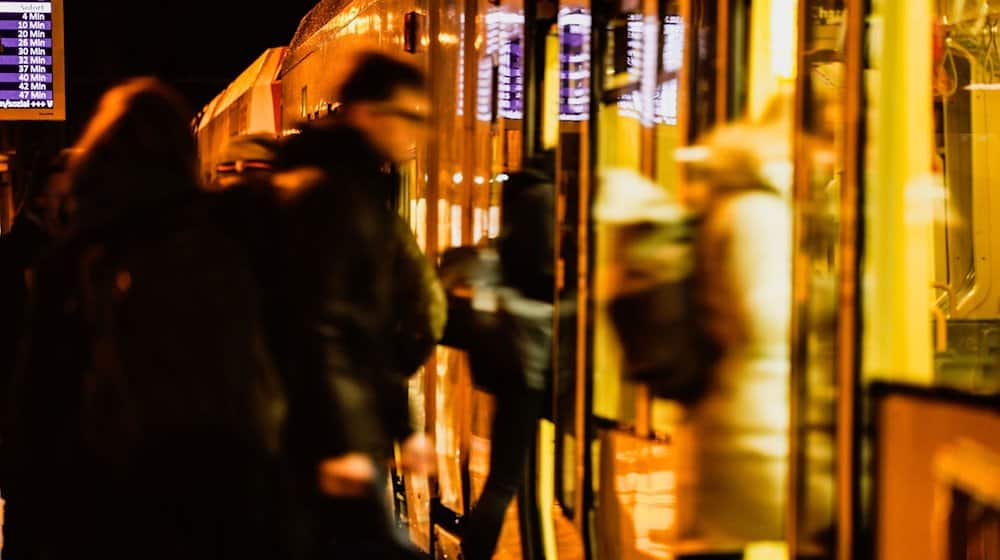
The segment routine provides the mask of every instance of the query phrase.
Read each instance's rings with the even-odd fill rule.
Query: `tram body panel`
[[[231,139],[237,136],[262,133],[277,136],[279,129],[280,90],[273,86],[278,77],[278,73],[287,51],[286,47],[277,47],[265,51],[224,90],[203,109],[195,132],[198,143],[201,177],[209,184],[214,176],[215,167]]]

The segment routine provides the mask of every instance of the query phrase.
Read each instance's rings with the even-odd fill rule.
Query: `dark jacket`
[[[36,273],[29,339],[23,368],[18,374],[3,485],[7,503],[6,558],[267,558],[283,556],[281,491],[277,455],[284,404],[280,383],[264,343],[254,277],[242,247],[211,223],[208,200],[183,178],[153,177],[126,204],[85,215],[72,234],[40,262]]]
[[[3,299],[5,319],[0,322],[0,415],[5,410],[8,404],[10,384],[12,382],[16,359],[26,326],[28,295],[26,282],[28,273],[35,260],[40,256],[51,241],[49,233],[42,220],[29,211],[24,211],[17,218],[11,231],[0,238],[0,295]]]
[[[386,163],[359,132],[347,127],[329,124],[305,129],[286,143],[278,159],[282,172],[274,179],[277,185],[291,186],[296,193],[288,210],[289,306],[293,311],[292,379],[288,382],[291,396],[290,439],[293,452],[308,466],[323,458],[358,450],[381,458],[390,454],[392,441],[412,434],[408,402],[408,379],[429,356],[442,332],[446,305],[433,268],[420,251],[410,230],[392,206],[399,184]]]

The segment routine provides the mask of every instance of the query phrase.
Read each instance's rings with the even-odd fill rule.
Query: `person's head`
[[[88,200],[95,205],[118,206],[132,200],[147,197],[152,182],[160,189],[186,189],[195,186],[196,144],[189,126],[191,113],[183,99],[175,90],[155,78],[134,78],[112,88],[104,94],[94,115],[88,123],[81,137],[74,147],[69,164],[69,181],[73,196],[79,201]]]
[[[757,124],[738,123],[718,127],[696,145],[678,150],[675,157],[683,164],[686,177],[685,185],[686,203],[697,209],[702,209],[713,200],[728,193],[757,190],[768,190],[784,195],[790,187],[790,165],[788,148],[789,140],[782,127]]]
[[[426,90],[426,78],[421,70],[409,63],[379,51],[366,51],[358,54],[339,89],[338,99],[339,103],[338,115],[341,121],[363,132],[375,148],[385,157],[396,163],[413,158],[416,146],[426,137],[430,115],[430,102]]]
[[[550,177],[544,173],[532,170],[512,172],[502,186],[501,199],[502,227],[498,247],[505,283],[514,287],[530,298],[551,302],[555,289],[555,274],[554,269],[556,231],[555,220],[555,188]]]
[[[242,181],[265,180],[273,174],[277,154],[278,142],[273,135],[265,134],[254,134],[235,137],[229,141],[215,169],[215,179],[213,187],[219,189],[224,189]]]

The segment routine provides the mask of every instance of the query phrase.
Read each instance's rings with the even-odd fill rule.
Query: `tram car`
[[[1000,257],[1000,207],[990,155],[996,139],[999,1],[934,3],[929,0],[606,0],[324,0],[306,15],[286,49],[270,50],[206,108],[197,130],[205,175],[230,137],[251,132],[290,134],[303,122],[324,117],[336,104],[334,81],[345,52],[364,42],[397,52],[428,72],[435,116],[431,138],[401,170],[406,193],[399,209],[432,260],[451,246],[479,244],[499,235],[499,196],[508,175],[547,152],[555,151],[557,302],[573,311],[571,321],[558,323],[550,407],[540,422],[529,482],[508,515],[497,558],[777,558],[965,558],[957,550],[985,550],[995,543],[997,505],[990,470],[1000,442],[987,434],[1000,415]],[[613,271],[625,255],[607,208],[630,198],[692,211],[698,195],[683,159],[715,127],[771,127],[766,143],[748,135],[746,144],[771,147],[768,170],[792,219],[789,244],[787,355],[773,364],[785,385],[758,398],[789,435],[773,447],[784,483],[769,491],[781,506],[766,522],[782,529],[770,539],[706,539],[700,532],[699,492],[708,476],[687,460],[693,444],[686,426],[697,407],[667,400],[627,373],[627,343],[608,308],[622,281]],[[476,500],[488,470],[490,397],[474,388],[464,354],[441,347],[411,383],[411,407],[439,450],[439,470],[433,478],[398,477],[395,500],[415,542],[438,558],[458,558],[457,523]],[[973,457],[977,473],[934,470],[935,457],[953,467],[956,457]],[[944,524],[930,512],[970,509],[978,513]],[[752,526],[764,514],[741,510],[736,520]],[[950,505],[935,488],[951,488],[964,502]],[[935,420],[917,410],[940,401],[943,412]]]
[[[215,179],[215,171],[231,139],[242,135],[261,134],[276,137],[280,131],[280,107],[282,96],[278,75],[287,52],[285,47],[267,49],[223,91],[214,98],[197,115],[194,126],[197,139],[200,164],[199,168],[201,180],[210,185]]]

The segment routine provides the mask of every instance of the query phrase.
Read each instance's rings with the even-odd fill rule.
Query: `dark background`
[[[101,92],[124,78],[140,75],[155,75],[175,85],[184,93],[195,111],[206,104],[267,48],[288,44],[300,20],[319,0],[216,0],[184,1],[146,0],[141,2],[118,0],[65,0],[67,103],[66,141],[71,142],[89,116]]]
[[[102,93],[124,79],[136,76],[156,76],[175,86],[188,100],[193,115],[226,87],[267,48],[289,44],[300,21],[319,0],[216,0],[184,1],[146,0],[141,2],[120,0],[64,0],[67,117],[65,122],[0,122],[0,150],[12,157],[12,174],[0,178],[13,184],[15,204],[37,188],[37,177],[55,154],[75,141],[90,117]]]

